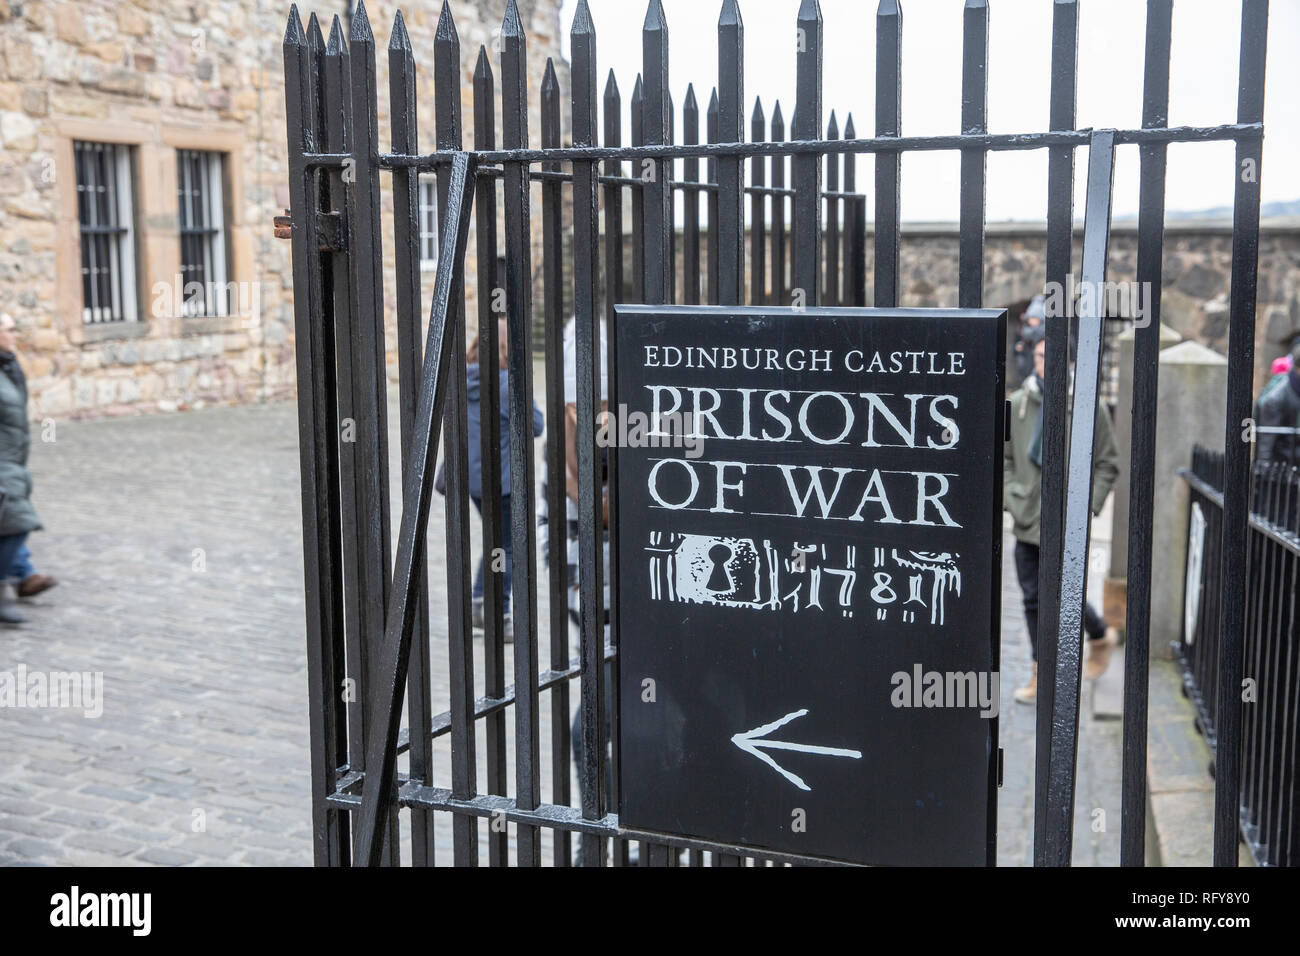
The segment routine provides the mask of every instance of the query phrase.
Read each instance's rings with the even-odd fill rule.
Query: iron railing
[[[1222,747],[1221,714],[1245,704],[1241,743],[1241,834],[1258,865],[1300,866],[1300,800],[1297,796],[1297,734],[1300,727],[1300,635],[1297,631],[1297,570],[1300,566],[1300,470],[1278,462],[1258,462],[1254,465],[1245,592],[1244,683],[1230,696],[1231,708],[1223,707],[1218,695],[1221,646],[1216,621],[1222,583],[1220,539],[1223,519],[1223,454],[1196,447],[1191,467],[1179,470],[1190,489],[1187,596],[1182,640],[1174,646],[1183,669],[1184,691],[1195,705],[1199,726],[1216,755],[1211,772],[1219,773],[1230,752]]]
[[[560,93],[551,70],[542,86],[542,148],[530,146],[524,32],[514,0],[508,0],[500,41],[500,148],[496,141],[497,89],[486,49],[480,50],[473,86],[473,150],[462,148],[459,37],[445,4],[434,41],[436,151],[421,153],[416,130],[415,55],[399,14],[388,47],[391,151],[379,146],[375,37],[359,4],[346,40],[336,17],[327,44],[313,14],[306,29],[293,9],[284,43],[292,208],[316,862],[323,864],[398,862],[398,810],[408,811],[413,863],[434,863],[433,816],[452,815],[454,863],[478,862],[483,816],[490,864],[509,862],[508,823],[518,864],[539,864],[544,829],[557,866],[573,862],[569,833],[583,833],[583,864],[628,863],[627,840],[643,840],[640,861],[673,866],[685,850],[691,863],[825,862],[621,827],[605,784],[607,760],[618,766],[617,698],[606,712],[606,662],[617,666],[618,632],[605,633],[600,457],[595,446],[602,322],[629,280],[632,301],[651,303],[899,305],[899,173],[903,152],[949,150],[961,153],[958,306],[983,305],[986,163],[989,151],[1048,150],[1047,281],[1065,286],[1072,262],[1074,151],[1089,146],[1082,282],[1105,281],[1114,149],[1136,145],[1141,155],[1137,280],[1152,289],[1151,312],[1135,343],[1132,496],[1125,687],[1122,862],[1141,866],[1145,849],[1146,711],[1157,366],[1166,155],[1169,143],[1234,141],[1237,151],[1235,192],[1220,616],[1219,692],[1241,684],[1250,452],[1231,425],[1250,415],[1267,0],[1243,0],[1237,122],[1217,126],[1169,128],[1167,116],[1172,0],[1148,0],[1141,129],[1076,129],[1078,0],[1054,1],[1047,132],[987,133],[988,2],[965,2],[960,133],[901,135],[901,11],[897,0],[880,0],[876,21],[875,134],[868,138],[823,136],[821,12],[815,0],[800,5],[795,108],[788,142],[774,108],[770,139],[744,139],[743,28],[736,0],[724,0],[718,24],[719,78],[703,144],[688,101],[677,144],[668,89],[668,29],[659,0],[651,0],[643,34],[643,67],[631,145],[621,146],[618,89],[597,87],[595,26],[581,1],[572,26],[571,147],[559,146]],[[1048,322],[1040,606],[1048,638],[1040,645],[1034,855],[1037,865],[1067,865],[1071,858],[1093,429],[1103,346],[1101,313],[1081,315],[1073,346],[1068,322]],[[486,575],[483,697],[475,697],[466,492],[463,260],[470,207],[475,204],[481,378],[495,381],[498,331],[491,310],[499,197],[504,206],[504,285],[509,353],[511,528],[501,528],[496,391],[483,389],[483,547],[513,536],[513,686],[507,686],[498,576]],[[540,179],[548,470],[557,476],[565,463],[561,401],[565,195],[572,200],[573,313],[576,317],[580,656],[569,658],[565,562],[549,551],[550,620],[539,628],[533,436],[531,182]],[[395,561],[390,551],[379,182],[391,175],[403,480],[402,522]],[[439,425],[445,439],[449,695],[436,715],[430,681],[430,631],[423,553]],[[1220,713],[1224,756],[1216,784],[1215,863],[1235,864],[1240,783],[1236,768],[1240,713]],[[421,348],[417,175],[437,174],[441,250],[425,345]],[[576,804],[570,792],[569,687],[578,679],[584,755]],[[856,190],[853,156],[874,156],[874,241],[865,242],[867,202]],[[551,707],[549,803],[542,796],[541,695]],[[450,788],[433,785],[433,744],[450,736]],[[674,201],[685,201],[681,282],[674,266]],[[548,515],[564,514],[562,481],[547,482]],[[623,248],[622,197],[631,196],[631,261]],[[514,775],[508,780],[505,715],[514,716]],[[1068,356],[1077,355],[1073,411],[1067,398]],[[759,219],[745,249],[745,195]],[[480,739],[487,749],[486,781],[480,781],[476,759]],[[353,421],[356,441],[340,442],[340,421]],[[875,261],[872,295],[866,293],[866,255]]]

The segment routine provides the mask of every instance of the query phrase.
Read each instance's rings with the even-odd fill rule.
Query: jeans
[[[0,537],[0,568],[7,569],[13,568],[18,555],[23,551],[28,532],[24,532]]]
[[[512,566],[512,549],[510,495],[502,495],[499,511],[499,521],[503,530],[502,541],[504,556],[504,567],[503,582],[505,611],[509,613],[511,600]],[[472,596],[475,601],[482,601],[484,593],[484,586],[483,582],[485,554],[480,556],[473,586]],[[479,514],[482,514],[482,499],[471,496],[471,500]]]
[[[1037,660],[1040,546],[1017,541],[1014,552],[1016,570],[1023,597],[1024,610],[1033,660]],[[1104,638],[1106,628],[1105,622],[1091,604],[1085,603],[1083,614],[1083,626],[1089,640]]]
[[[21,581],[35,574],[35,569],[31,561],[31,552],[24,542],[18,550],[7,575],[11,579]]]

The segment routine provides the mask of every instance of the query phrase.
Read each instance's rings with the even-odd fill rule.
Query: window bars
[[[82,286],[82,320],[88,324],[137,320],[133,192],[131,150],[125,145],[76,141],[73,145],[76,180]]]

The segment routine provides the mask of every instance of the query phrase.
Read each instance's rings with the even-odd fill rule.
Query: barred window
[[[419,214],[420,260],[422,269],[436,269],[438,258],[438,210],[436,180],[421,178],[419,184]]]
[[[209,151],[178,150],[178,189],[181,254],[182,316],[221,316],[229,314],[226,243],[227,237],[223,184],[223,154]]]
[[[74,153],[79,225],[84,323],[137,321],[138,317],[136,289],[135,243],[131,148],[124,145],[76,141]]]

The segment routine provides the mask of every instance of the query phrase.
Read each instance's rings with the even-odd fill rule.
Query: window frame
[[[140,321],[138,287],[135,164],[135,145],[77,138],[72,141],[78,236],[78,263],[81,288],[81,323],[83,327],[119,326]],[[92,190],[104,200],[93,202],[88,198]],[[99,266],[100,257],[107,259],[107,266]],[[107,304],[100,304],[100,295],[106,296]]]
[[[230,230],[226,197],[228,193],[226,182],[227,154],[219,150],[177,147],[175,151],[177,174],[177,230],[180,247],[180,319],[191,319],[230,316],[229,286],[230,282]],[[187,246],[201,245],[202,262],[187,262]],[[200,298],[196,303],[186,291],[192,281],[200,281],[202,288]],[[200,279],[192,280],[190,275],[194,270],[200,273]]]

